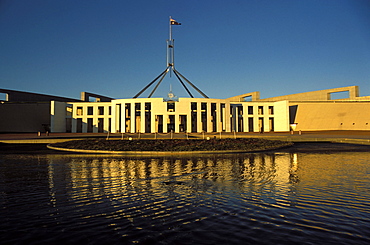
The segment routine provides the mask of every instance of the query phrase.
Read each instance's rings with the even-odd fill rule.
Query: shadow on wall
[[[299,105],[292,105],[294,106],[289,106],[289,120],[290,124],[294,124],[295,122],[297,112],[298,106]]]
[[[50,102],[2,102],[0,105],[0,132],[5,133],[20,133],[43,132],[50,131]]]

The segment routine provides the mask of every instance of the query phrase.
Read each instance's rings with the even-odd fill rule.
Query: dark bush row
[[[241,139],[212,139],[208,140],[190,139],[189,140],[183,139],[169,139],[147,140],[109,140],[101,139],[77,140],[53,144],[53,146],[57,147],[73,149],[98,150],[121,151],[205,151],[228,150],[244,150],[248,151],[269,149],[287,146],[291,145],[291,143],[279,141],[275,141],[256,138],[245,138]]]

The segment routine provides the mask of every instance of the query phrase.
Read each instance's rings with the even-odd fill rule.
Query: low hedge
[[[292,145],[292,143],[287,142],[254,138],[240,138],[236,139],[211,139],[207,140],[195,139],[166,139],[146,140],[142,139],[124,140],[111,140],[99,139],[75,140],[52,144],[52,146],[56,147],[72,149],[94,150],[117,151],[212,151],[235,150],[243,150],[247,151],[260,150],[265,150],[278,148]]]

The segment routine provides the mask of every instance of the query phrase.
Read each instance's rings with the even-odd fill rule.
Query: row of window
[[[96,126],[93,123],[93,119],[91,118],[89,118],[87,119],[86,128],[87,126],[86,131],[88,133],[93,133],[94,129],[92,128],[97,127],[97,132],[100,133],[106,132],[104,125],[104,118],[99,118]],[[76,132],[78,133],[82,133],[83,131],[83,124],[82,118],[78,118],[76,124]],[[111,118],[109,118],[108,121],[106,121],[108,124],[108,130],[110,133],[111,129]]]
[[[258,106],[258,115],[264,115],[264,106]],[[270,115],[274,115],[274,107],[272,106],[268,106],[268,114]],[[253,106],[248,106],[248,113],[249,115],[253,115]]]
[[[105,109],[105,107],[104,106],[100,106],[98,107],[97,108],[97,115],[104,115]],[[87,115],[94,115],[94,107],[92,106],[88,106],[87,109]],[[82,116],[83,114],[83,107],[77,107],[76,110],[76,115],[78,116]],[[109,106],[108,109],[108,115],[111,115],[111,106]]]
[[[172,112],[176,111],[175,110],[175,104],[176,103],[172,102],[171,103],[167,103],[167,111]],[[105,107],[104,106],[100,106],[98,107],[97,108],[97,115],[104,115],[104,111]],[[87,115],[94,115],[94,107],[92,106],[88,106],[87,109]],[[258,115],[264,115],[264,106],[259,106],[257,107],[258,111]],[[77,107],[77,111],[76,112],[77,116],[82,116],[83,114],[83,107]],[[248,106],[247,111],[248,109],[248,115],[253,115],[254,113],[254,107],[252,106]],[[274,115],[274,107],[272,106],[268,106],[268,114],[270,115]],[[241,106],[237,106],[238,113],[236,114],[241,115],[243,114],[243,107]],[[196,102],[192,102],[191,105],[191,110],[195,111],[197,108]],[[149,111],[151,110],[151,106],[150,103],[145,103],[145,109]],[[207,108],[207,103],[201,103],[201,110],[206,110]],[[135,103],[135,109],[136,111],[140,111],[141,107],[140,108],[140,103]],[[211,110],[215,110],[216,105],[217,104],[213,103],[211,105]],[[108,115],[111,115],[111,106],[109,106],[108,109]]]
[[[259,106],[257,107],[258,113],[258,115],[263,115],[265,114],[264,110],[264,106]],[[254,113],[254,106],[249,106],[248,105],[247,110],[248,115],[253,115]],[[237,109],[237,113],[239,116],[243,115],[243,106],[237,106],[236,109]],[[274,115],[274,107],[272,106],[268,106],[268,115]]]

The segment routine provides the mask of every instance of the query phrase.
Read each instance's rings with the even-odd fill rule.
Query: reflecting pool
[[[0,221],[1,240],[3,244],[174,244],[370,244],[370,152],[340,152],[336,153],[267,153],[143,158],[94,155],[0,155]]]

